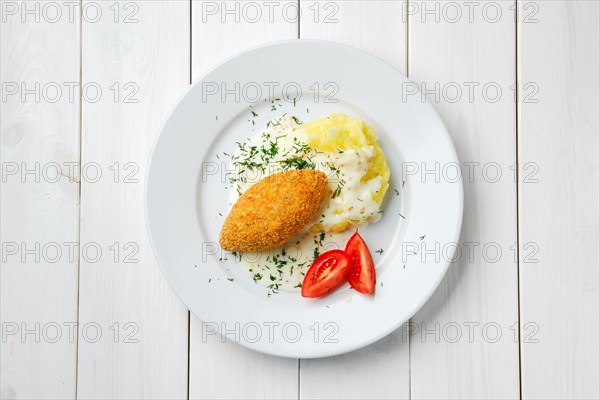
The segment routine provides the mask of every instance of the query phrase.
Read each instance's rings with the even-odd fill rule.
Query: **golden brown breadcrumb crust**
[[[303,227],[313,219],[325,197],[327,190],[328,182],[326,174],[320,171],[312,170],[289,170],[268,176],[249,188],[234,205],[223,226],[220,235],[220,244],[223,249],[228,251],[253,252],[275,248],[284,244],[300,232]]]

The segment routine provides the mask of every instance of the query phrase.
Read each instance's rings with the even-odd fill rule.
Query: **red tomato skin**
[[[350,268],[347,279],[351,286],[360,293],[369,294],[373,294],[375,290],[376,278],[376,274],[373,260],[368,247],[358,232],[357,232],[349,239],[345,250],[350,258]]]
[[[336,289],[346,281],[350,267],[350,260],[347,254],[341,250],[331,250],[320,255],[313,263],[307,272],[303,281],[301,293],[303,297],[312,298],[321,297],[330,293]],[[319,279],[319,274],[329,267],[332,269],[324,276]],[[328,262],[335,264],[327,264]]]

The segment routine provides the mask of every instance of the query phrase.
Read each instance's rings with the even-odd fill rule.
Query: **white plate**
[[[178,295],[191,311],[203,321],[203,341],[220,332],[227,338],[254,350],[279,356],[307,358],[336,355],[363,347],[389,334],[410,318],[433,293],[448,268],[452,245],[458,241],[463,211],[462,181],[454,182],[423,173],[424,169],[458,164],[457,156],[446,129],[433,108],[418,95],[404,95],[409,81],[390,65],[360,50],[329,42],[309,40],[295,40],[268,44],[242,53],[220,64],[194,83],[179,100],[168,116],[155,143],[147,171],[145,197],[147,225],[153,248],[165,275]],[[383,205],[383,218],[362,232],[372,251],[382,247],[384,255],[374,254],[377,272],[377,287],[375,296],[364,296],[347,287],[321,299],[304,299],[298,293],[282,292],[269,297],[267,288],[257,284],[238,267],[234,257],[216,250],[221,226],[227,213],[226,161],[215,156],[236,150],[236,143],[254,135],[268,120],[285,112],[292,113],[304,121],[340,111],[363,119],[375,128],[392,172],[390,187]],[[432,249],[440,245],[440,255],[427,255],[423,246]],[[276,112],[271,112],[270,93],[275,99]],[[252,118],[251,109],[259,116]]]

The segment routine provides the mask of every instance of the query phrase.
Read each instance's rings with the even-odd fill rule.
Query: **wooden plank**
[[[520,277],[522,360],[522,392],[525,399],[596,399],[600,397],[599,378],[599,260],[598,256],[599,182],[599,69],[599,3],[587,1],[519,2],[522,13],[519,23],[519,81],[530,84],[529,90],[521,90],[519,98],[519,159],[524,175],[519,184],[520,243],[531,245],[526,254],[531,262],[520,262]]]
[[[2,322],[0,398],[71,398],[75,397],[77,334],[72,331],[77,321],[77,253],[70,257],[69,247],[78,241],[78,216],[79,186],[77,181],[79,154],[79,39],[80,19],[42,13],[46,3],[2,2],[0,8],[2,19],[0,26],[0,80],[2,84],[0,108],[2,180],[0,194],[0,226],[2,247],[1,274],[1,316]],[[56,173],[69,165],[73,166],[73,181]],[[70,86],[76,92],[69,97]]]
[[[189,85],[189,1],[98,2],[84,1],[92,19],[96,7],[100,4],[102,17],[96,22],[83,20],[83,82],[101,87],[102,95],[96,100],[95,90],[88,91],[89,101],[85,101],[85,90],[82,114],[82,156],[84,168],[89,165],[87,179],[82,179],[81,226],[81,246],[94,242],[87,253],[82,255],[80,277],[80,323],[83,329],[88,323],[87,339],[80,342],[78,360],[78,398],[186,398],[187,391],[188,313],[169,286],[156,262],[146,235],[143,208],[143,180],[149,151],[162,121],[173,103]],[[102,249],[102,256],[97,262],[94,246]],[[102,171],[102,177],[95,183],[95,170]],[[98,326],[103,332],[95,343]]]
[[[409,398],[409,366],[408,343],[405,326],[389,336],[366,348],[342,356],[310,360],[301,360],[300,381],[300,397],[308,399],[317,398],[329,399],[336,398],[351,399],[382,398]],[[406,49],[405,26],[401,1],[324,1],[302,0],[301,38],[320,39],[339,42],[363,49],[381,58],[405,73],[406,68]]]
[[[255,352],[228,340],[223,342],[221,336],[205,333],[213,331],[206,330],[202,335],[202,321],[192,314],[190,322],[190,368],[189,399],[297,399],[298,387],[298,360],[271,356]]]
[[[308,0],[301,0],[302,15],[301,20],[300,35],[302,39],[317,39],[334,41],[350,45],[364,50],[373,54],[399,69],[402,73],[406,75],[406,26],[404,14],[404,6],[402,0],[359,0],[347,2],[342,1]]]
[[[512,167],[516,160],[516,110],[512,86],[515,81],[515,26],[512,2],[492,2],[471,3],[413,2],[407,10],[409,29],[409,74],[427,96],[443,119],[452,137],[462,164],[464,192],[464,218],[458,253],[445,278],[430,300],[412,319],[410,344],[411,366],[411,393],[413,398],[519,398],[518,324],[518,281],[514,245],[517,240],[516,185]]]
[[[300,398],[307,399],[402,399],[409,398],[409,367],[407,326],[404,325],[395,332],[371,345],[356,351],[338,356],[320,359],[301,360],[300,379]]]
[[[296,1],[288,0],[275,2],[265,1],[250,2],[238,1],[220,2],[216,1],[192,0],[192,78],[196,79],[219,62],[245,49],[272,41],[297,38],[298,22],[298,6]]]
[[[201,321],[192,314],[190,322],[190,375],[189,398],[223,399],[244,398],[274,398],[281,399],[296,398],[298,390],[298,361],[259,354],[229,341],[222,343],[220,335],[213,335],[203,338]],[[298,22],[298,9],[296,1],[270,2],[250,2],[236,1],[226,2],[204,1],[192,1],[192,78],[196,79],[215,64],[247,48],[271,41],[297,38]]]

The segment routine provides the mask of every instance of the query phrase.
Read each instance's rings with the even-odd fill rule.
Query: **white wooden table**
[[[2,255],[1,280],[1,399],[62,398],[210,398],[553,398],[599,398],[599,392],[599,62],[599,3],[595,1],[321,1],[312,0],[239,2],[173,0],[95,1],[0,1],[1,9],[2,152],[1,227]],[[165,281],[146,238],[142,203],[144,175],[149,150],[161,121],[180,94],[209,67],[232,54],[263,42],[300,37],[333,40],[365,49],[392,64],[420,86],[445,121],[463,164],[465,203],[460,259],[454,263],[434,295],[406,326],[374,345],[346,355],[318,360],[284,359],[258,354],[215,336],[203,338],[200,321],[185,308]]]

